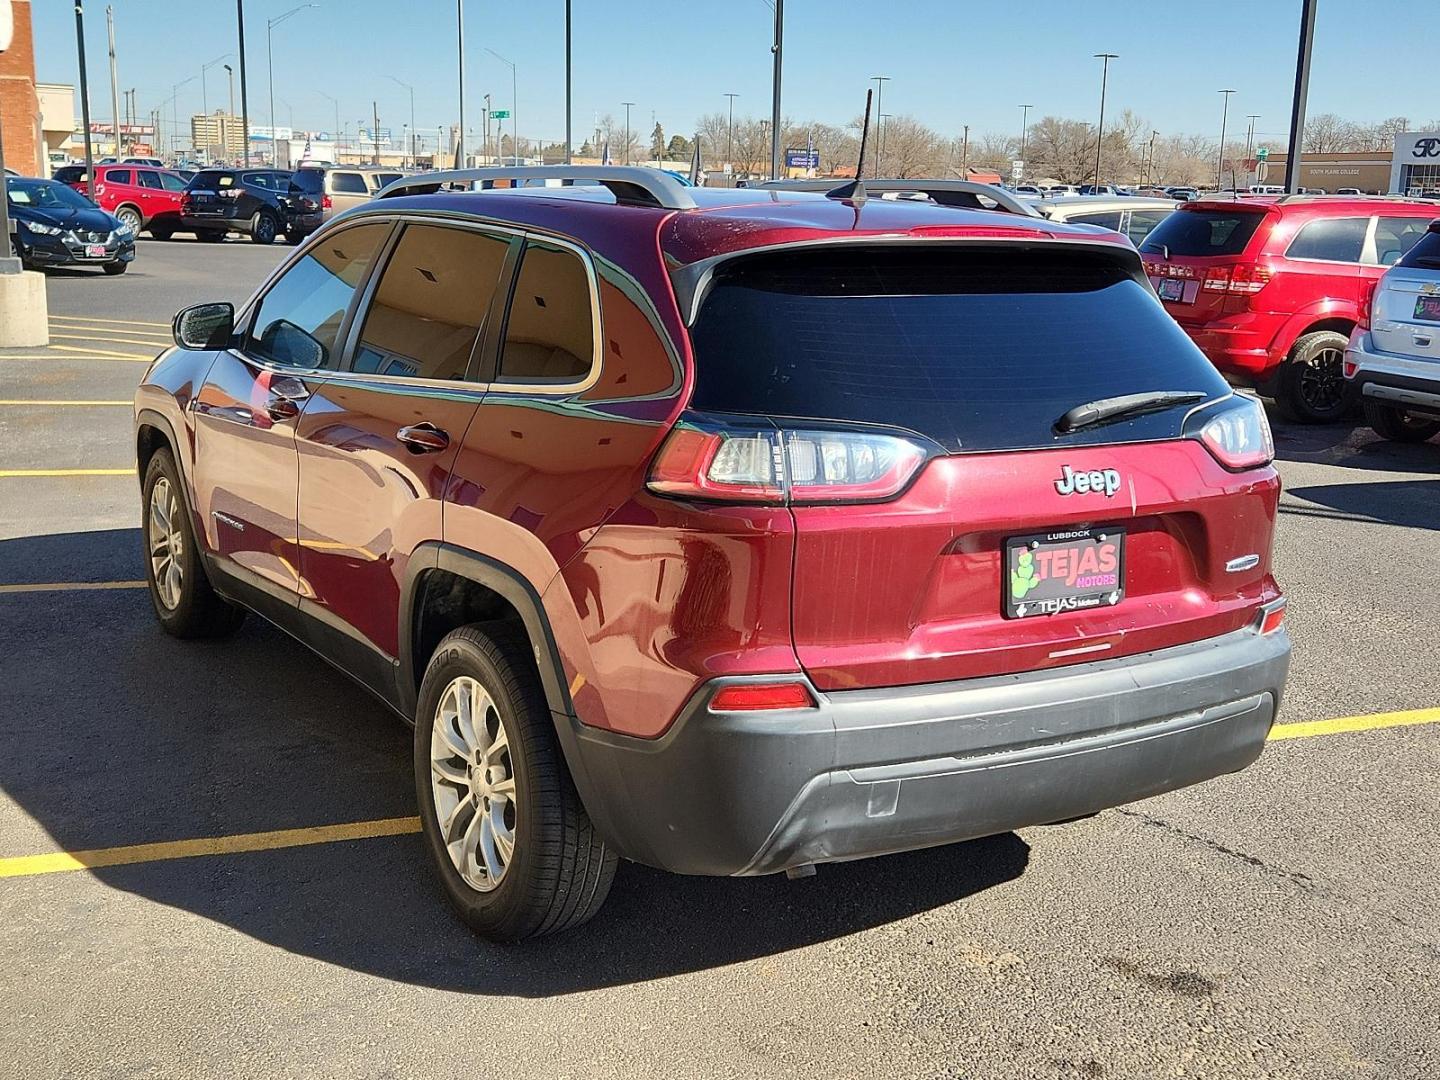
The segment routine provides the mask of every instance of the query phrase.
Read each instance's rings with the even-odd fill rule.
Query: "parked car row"
[[[64,184],[53,180],[6,176],[4,182],[14,250],[24,266],[31,269],[83,265],[99,266],[106,274],[117,275],[125,272],[135,256],[135,230],[126,222],[102,209]]]

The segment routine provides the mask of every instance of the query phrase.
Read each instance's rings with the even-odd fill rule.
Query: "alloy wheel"
[[[153,580],[158,597],[167,610],[174,610],[180,603],[183,593],[184,579],[181,561],[184,550],[184,538],[182,534],[179,503],[174,490],[166,477],[160,476],[152,486],[147,517],[147,540]]]
[[[130,228],[132,232],[138,234],[142,225],[141,216],[132,209],[126,208],[120,211],[116,216],[121,222]]]
[[[468,885],[480,892],[490,892],[499,886],[509,868],[515,851],[517,818],[516,789],[508,735],[498,707],[484,687],[473,677],[461,676],[451,681],[440,696],[431,733],[431,790],[442,841],[456,871]]]
[[[1299,374],[1299,390],[1301,397],[1308,406],[1317,413],[1332,413],[1342,405],[1344,394],[1343,363],[1343,351],[1336,348],[1327,348],[1319,351],[1304,364]]]

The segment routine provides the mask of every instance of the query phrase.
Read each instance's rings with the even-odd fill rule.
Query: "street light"
[[[637,103],[626,101],[621,103],[625,108],[625,140],[624,144],[625,154],[625,165],[630,164],[630,109]]]
[[[409,91],[410,101],[410,120],[408,129],[410,134],[410,164],[413,169],[416,160],[415,143],[414,87],[392,75],[386,76]]]
[[[267,65],[269,85],[269,100],[271,151],[271,165],[276,163],[276,131],[274,109],[272,37],[273,28],[303,10],[320,6],[316,3],[305,3],[267,21]]]
[[[1028,128],[1028,112],[1035,106],[1032,104],[1020,104],[1018,107],[1022,109],[1022,137],[1019,157],[1022,163],[1026,160],[1026,155]]]
[[[739,96],[738,93],[728,92],[723,95],[729,99],[729,117],[727,133],[726,158],[726,162],[733,173],[732,157],[733,149],[733,119],[734,99]]]
[[[1254,147],[1255,123],[1260,117],[1261,114],[1247,114],[1247,118],[1249,122],[1247,134],[1246,157],[1248,159],[1253,156]]]
[[[209,123],[208,102],[208,93],[205,75],[208,70],[233,55],[227,52],[202,66],[200,76],[202,84],[202,113],[206,118],[207,132]],[[210,159],[209,146],[203,148],[204,159],[207,163]],[[228,72],[230,65],[225,65]]]
[[[224,67],[226,71],[229,90],[229,102],[226,123],[223,128],[221,143],[224,154],[228,159],[230,152],[230,146],[233,142],[232,133],[234,117],[234,70],[231,65],[225,63]]]
[[[883,84],[887,81],[891,81],[892,77],[882,75],[871,77],[869,81],[877,82],[876,112],[878,116],[883,112]],[[880,130],[880,126],[877,119],[877,133],[874,177],[880,177],[881,156],[883,152],[883,138]]]
[[[512,102],[511,107],[513,164],[519,165],[519,158],[517,118],[518,109],[516,64],[491,49],[486,47],[485,51],[511,68],[512,74]]]
[[[199,76],[193,76],[172,85],[172,96],[171,100],[172,112],[172,129],[170,150],[173,155],[175,149],[175,143],[178,138],[178,131],[179,127],[177,107],[178,89],[196,80]]]
[[[1223,166],[1225,151],[1224,147],[1228,117],[1228,102],[1231,95],[1238,92],[1234,89],[1222,89],[1216,92],[1223,94],[1222,123],[1217,164],[1217,191],[1222,187],[1223,177]]]
[[[1103,142],[1103,127],[1108,77],[1108,64],[1111,59],[1119,58],[1117,54],[1113,54],[1108,53],[1093,54],[1094,58],[1102,59],[1102,89],[1100,105],[1099,123],[1097,129],[1097,146],[1095,176],[1094,184],[1097,189],[1100,183]]]

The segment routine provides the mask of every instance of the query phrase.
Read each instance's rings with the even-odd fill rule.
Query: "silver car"
[[[1178,205],[1178,201],[1149,197],[1100,195],[1096,196],[1068,196],[1041,200],[1034,205],[1043,216],[1058,222],[1096,225],[1125,234],[1137,247],[1154,228]]]
[[[1380,436],[1393,441],[1420,442],[1440,433],[1440,219],[1436,219],[1376,285],[1368,305],[1363,305],[1359,324],[1353,331],[1344,357],[1343,374],[1358,393],[1367,422]],[[1388,239],[1392,250],[1401,251],[1413,237],[1377,238],[1377,244]]]

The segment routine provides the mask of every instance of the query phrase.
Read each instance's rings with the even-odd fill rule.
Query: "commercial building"
[[[1299,187],[1319,189],[1332,193],[1341,188],[1357,188],[1366,193],[1384,193],[1391,190],[1392,154],[1386,151],[1333,153],[1305,153],[1301,155]],[[1287,154],[1271,154],[1256,172],[1256,184],[1284,184],[1286,177]],[[1248,182],[1243,172],[1239,178],[1241,183]]]
[[[76,97],[74,85],[68,84],[37,84],[36,91],[43,153],[52,169],[64,163],[73,154],[76,137]]]
[[[13,39],[8,50],[0,54],[0,131],[3,135],[6,166],[26,175],[44,175],[45,157],[40,122],[40,106],[36,88],[34,55],[30,0],[13,0]]]
[[[1390,191],[1409,195],[1427,194],[1440,192],[1440,131],[1425,132],[1408,132],[1396,136],[1389,186]]]
[[[191,119],[192,146],[207,160],[221,157],[238,161],[245,153],[245,140],[241,118],[219,111],[210,115],[200,114],[193,115]]]

